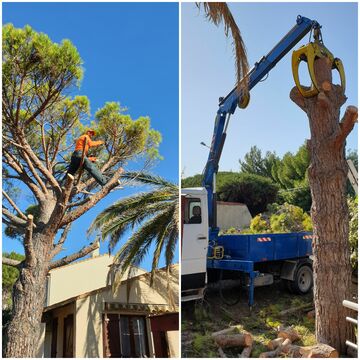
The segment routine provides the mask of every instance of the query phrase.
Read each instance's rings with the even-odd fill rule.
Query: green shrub
[[[353,269],[356,270],[358,266],[358,199],[357,197],[355,198],[349,198],[348,200],[349,214],[349,239],[351,255],[351,264]]]

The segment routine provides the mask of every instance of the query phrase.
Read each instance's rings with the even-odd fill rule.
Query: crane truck
[[[312,262],[312,233],[308,232],[277,234],[219,235],[217,220],[216,176],[230,118],[237,107],[244,108],[248,105],[250,90],[263,79],[278,62],[309,32],[313,33],[314,41],[293,52],[292,63],[294,80],[303,96],[314,96],[319,92],[314,73],[314,62],[317,57],[326,56],[332,61],[334,69],[338,70],[343,88],[345,88],[345,77],[341,61],[333,57],[323,44],[319,22],[299,15],[296,20],[296,24],[267,55],[260,59],[243,79],[248,85],[241,88],[235,87],[227,96],[219,98],[219,105],[215,120],[213,135],[208,158],[203,173],[202,187],[194,188],[182,188],[181,194],[182,248],[181,284],[182,302],[202,298],[209,278],[214,277],[218,279],[224,278],[229,274],[236,274],[243,278],[248,289],[248,303],[250,307],[254,304],[254,290],[256,286],[268,285],[272,283],[275,275],[281,278],[292,291],[303,294],[309,292],[313,285]],[[300,61],[306,61],[312,83],[311,88],[305,88],[300,84],[298,70]]]

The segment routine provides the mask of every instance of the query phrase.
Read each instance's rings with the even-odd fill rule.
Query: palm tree
[[[249,67],[247,58],[245,45],[242,38],[240,31],[228,6],[225,2],[198,2],[196,4],[199,9],[202,7],[205,13],[208,20],[213,22],[217,27],[222,21],[224,24],[225,35],[228,36],[230,29],[233,40],[235,61],[236,61],[236,66],[237,86],[240,91],[240,88],[247,89],[247,82],[240,83],[241,81],[249,71]]]
[[[166,269],[168,273],[173,260],[178,239],[179,219],[179,191],[178,186],[160,177],[144,173],[135,173],[129,172],[122,175],[122,179],[154,187],[151,191],[140,193],[123,199],[113,204],[98,215],[89,229],[89,233],[99,229],[102,240],[109,240],[109,252],[112,252],[127,230],[134,230],[134,232],[117,253],[114,260],[114,266],[119,272],[120,280],[127,270],[140,265],[153,243],[156,247],[153,254],[152,267],[150,278],[150,285],[153,284],[154,277],[161,255],[165,256]]]

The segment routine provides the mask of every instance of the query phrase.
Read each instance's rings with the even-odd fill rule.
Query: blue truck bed
[[[312,233],[308,232],[300,232],[298,233],[269,234],[233,235],[223,235],[218,237],[217,245],[224,247],[224,258],[219,260],[211,259],[207,259],[207,267],[212,269],[241,271],[249,274],[250,281],[249,286],[249,305],[253,306],[254,286],[254,278],[259,275],[258,271],[254,271],[254,267],[255,263],[294,259],[305,257],[312,255]]]
[[[260,262],[280,260],[284,260],[294,258],[304,257],[312,255],[312,249],[311,245],[312,237],[312,233],[308,232],[303,232],[299,233],[267,234],[235,235],[227,235],[219,236],[218,241],[218,245],[224,246],[224,259],[236,259],[256,262]]]

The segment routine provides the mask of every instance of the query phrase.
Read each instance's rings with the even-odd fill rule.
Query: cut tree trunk
[[[322,88],[319,94],[310,98],[304,98],[295,86],[291,91],[290,98],[308,115],[311,134],[311,138],[307,143],[310,156],[310,163],[308,174],[312,198],[311,216],[313,224],[314,286],[314,293],[316,328],[316,338],[318,342],[328,344],[334,347],[341,353],[346,352],[345,339],[350,338],[351,326],[344,321],[348,311],[342,306],[342,301],[350,298],[351,279],[350,255],[348,242],[349,224],[348,211],[346,197],[347,165],[345,157],[345,141],[347,136],[351,131],[357,119],[357,108],[352,106],[348,107],[341,122],[339,122],[340,114],[340,107],[345,103],[346,99],[341,86],[332,84],[331,65],[327,58],[315,60],[315,73],[318,83]]]
[[[12,318],[8,326],[5,353],[5,357],[26,357],[28,358],[36,356],[36,352],[39,346],[39,340],[42,314],[45,303],[46,289],[46,278],[48,271],[48,267],[50,260],[49,255],[55,234],[44,233],[46,234],[34,234],[32,238],[33,250],[36,255],[34,262],[28,263],[20,270],[20,275],[13,289],[13,303]]]

